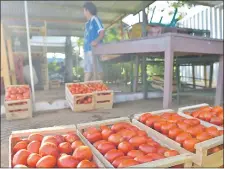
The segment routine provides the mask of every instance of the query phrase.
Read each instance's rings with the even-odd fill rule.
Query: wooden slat
[[[17,83],[16,80],[16,75],[14,63],[14,60],[12,52],[12,47],[11,38],[10,40],[11,36],[8,40],[7,38],[7,43],[8,55],[9,61],[10,73],[13,86],[14,85]]]

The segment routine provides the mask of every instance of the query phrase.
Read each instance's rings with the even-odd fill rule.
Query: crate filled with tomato
[[[194,153],[193,160],[194,164],[198,166],[205,167],[219,167],[223,165],[223,151],[224,147],[223,138],[223,131],[220,127],[216,127],[209,124],[203,123],[199,120],[192,117],[188,117],[180,115],[172,110],[162,110],[158,111],[139,114],[134,115],[134,121],[144,127],[148,131],[155,135],[158,139],[162,139],[166,140],[172,144],[176,144],[176,146],[184,148],[190,152]]]
[[[83,142],[77,134],[76,127],[75,125],[70,125],[68,126],[57,126],[46,128],[34,129],[18,131],[14,131],[10,136],[9,141],[9,166],[14,168],[18,167],[39,168],[100,168],[104,167],[104,166],[93,153],[89,147]]]
[[[98,109],[112,109],[113,103],[113,91],[108,88],[103,82],[104,81],[88,81],[90,82],[85,82],[85,83],[94,94],[95,98],[95,108]]]
[[[6,119],[8,120],[23,119],[32,117],[32,107],[31,94],[30,89],[28,85],[11,85],[6,87],[6,92],[4,102],[5,111],[6,115]]]
[[[65,93],[66,99],[69,105],[73,111],[78,112],[87,111],[95,109],[94,95],[87,85],[83,83],[66,83],[65,86]]]
[[[78,133],[84,141],[93,151],[102,162],[106,168],[114,168],[143,167],[149,168],[154,167],[192,167],[192,153],[191,153],[180,147],[176,148],[172,145],[168,144],[162,140],[159,140],[152,135],[142,129],[141,127],[131,123],[129,118],[123,117],[124,118],[111,119],[102,121],[92,122],[77,125]]]
[[[178,111],[179,114],[183,114],[194,117],[194,118],[198,119],[207,123],[209,123],[213,124],[217,126],[223,127],[224,123],[224,111],[222,107],[221,106],[217,106],[211,107],[207,104],[198,104],[200,105],[196,105],[179,108]]]

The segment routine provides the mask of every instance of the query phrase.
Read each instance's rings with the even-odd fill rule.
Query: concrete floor
[[[11,121],[7,121],[3,115],[1,118],[1,167],[8,167],[8,151],[9,143],[8,141],[11,131],[20,130],[40,128],[45,127],[49,127],[57,125],[63,125],[76,124],[85,122],[102,120],[112,118],[122,117],[142,112],[158,110],[162,109],[162,99],[152,99],[150,100],[142,100],[117,104],[115,104],[113,109],[109,110],[100,110],[91,112],[75,113],[68,109],[61,110],[57,111],[39,112],[35,112],[32,119],[28,119]],[[204,102],[209,104],[213,104],[213,101],[208,98],[201,98],[183,97],[181,103],[179,107],[184,106],[203,103]],[[178,105],[174,102],[171,109],[178,110]]]

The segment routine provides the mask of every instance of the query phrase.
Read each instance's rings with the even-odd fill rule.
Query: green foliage
[[[56,61],[55,59],[54,61],[48,64],[48,69],[49,73],[51,73],[59,71],[60,67]]]
[[[84,69],[82,67],[78,67],[76,70],[76,67],[73,67],[73,74],[75,78],[76,79],[82,81],[84,81]]]

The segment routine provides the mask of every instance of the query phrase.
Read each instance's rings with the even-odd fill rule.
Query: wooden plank
[[[213,78],[213,68],[214,66],[213,65],[215,64],[211,63],[210,66],[210,71],[209,84],[209,88],[212,88]]]
[[[142,76],[143,80],[143,91],[144,99],[147,99],[148,95],[148,91],[147,76],[147,67],[146,58],[144,55],[142,58],[143,73],[143,78]]]
[[[134,76],[133,91],[136,92],[137,92],[138,83],[139,71],[139,57],[137,56],[135,56],[135,66],[134,70],[135,68],[134,72]]]
[[[215,99],[215,105],[220,105],[222,102],[223,97],[224,85],[224,75],[223,71],[224,65],[224,56],[222,55],[221,54],[219,64],[219,68],[217,80],[216,94]]]
[[[206,88],[207,86],[207,69],[205,68],[207,68],[205,64],[204,66],[204,84]]]
[[[195,81],[195,66],[196,65],[192,64],[192,76],[193,88],[195,89],[196,88]]]

